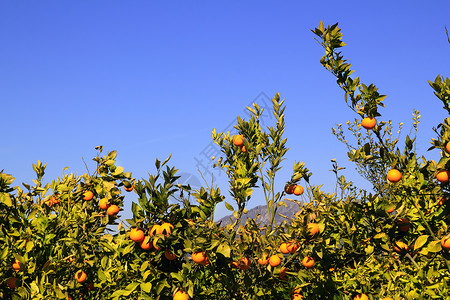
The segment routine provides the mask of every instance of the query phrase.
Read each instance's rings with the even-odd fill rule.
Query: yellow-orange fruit
[[[446,143],[446,147],[445,147],[447,152],[450,153],[450,141]]]
[[[107,198],[103,198],[101,199],[100,199],[98,204],[101,209],[106,210],[107,210],[110,205],[109,203],[108,205],[108,200]]]
[[[161,251],[161,247],[157,245],[157,243],[159,239],[160,238],[157,238],[153,239],[153,243],[152,241],[153,247],[154,249],[159,251],[160,249]]]
[[[243,153],[247,153],[248,152],[246,147],[244,146],[246,145],[242,145],[241,147],[240,145],[240,149]]]
[[[150,236],[145,236],[143,240],[140,243],[140,245],[141,249],[145,250],[149,250],[154,247],[153,246],[151,239],[150,241]]]
[[[258,263],[261,265],[266,265],[269,261],[267,257],[267,254],[263,254],[261,258],[258,259]]]
[[[444,236],[441,240],[441,244],[442,248],[444,248],[446,250],[450,250],[450,235],[446,235],[448,236]]]
[[[83,193],[83,200],[88,201],[92,200],[94,195],[92,191],[87,191]]]
[[[396,241],[395,243],[394,241],[394,249],[396,252],[401,253],[403,251],[407,251],[409,249],[408,245],[400,241]]]
[[[155,224],[151,227],[151,228],[149,232],[149,234],[152,238],[155,235],[162,234],[162,230],[161,225]]]
[[[16,258],[13,264],[12,263],[12,267],[17,273],[20,269],[20,264],[18,260]]]
[[[449,181],[449,171],[445,170],[440,170],[436,175],[436,179],[442,183],[445,183]]]
[[[143,230],[136,228],[132,228],[130,232],[130,239],[135,242],[140,243],[144,240],[145,235],[143,231]]]
[[[127,188],[126,186],[124,187],[125,191],[129,192],[133,191],[134,188],[132,184],[131,186]]]
[[[313,236],[318,233],[320,229],[318,224],[316,223],[308,223],[307,226],[307,230],[309,234],[309,235]]]
[[[290,241],[287,246],[287,250],[292,254],[296,252],[297,251],[299,247],[299,243],[296,241]]]
[[[194,252],[192,255],[192,260],[197,263],[201,264],[205,262],[207,258],[207,256],[205,252],[203,251],[199,252]]]
[[[116,205],[110,205],[110,206],[107,210],[107,214],[110,216],[114,216],[118,214],[119,212],[119,207]]]
[[[396,169],[390,169],[387,174],[387,178],[389,182],[396,183],[401,180],[402,175],[400,171]]]
[[[281,258],[277,255],[272,255],[269,259],[269,264],[273,267],[274,267],[278,266],[281,262]]]
[[[239,261],[239,263],[238,268],[242,270],[248,270],[250,268],[251,262],[248,258],[244,256],[245,257],[242,257]]]
[[[166,258],[166,259],[170,260],[174,260],[178,257],[175,254],[170,252],[166,249],[164,253],[164,254]]]
[[[293,194],[294,192],[294,190],[296,186],[297,185],[289,184],[285,186],[285,190],[286,194]]]
[[[361,124],[365,129],[369,130],[374,128],[376,124],[376,119],[372,117],[366,117],[362,120]]]
[[[184,291],[179,290],[179,291],[176,292],[173,297],[173,300],[189,300],[189,298],[188,294]]]
[[[84,271],[80,270],[75,273],[75,278],[79,283],[83,283],[87,278],[87,274]]]
[[[244,137],[241,135],[234,135],[233,138],[233,143],[235,146],[242,147],[240,146],[244,145]]]
[[[302,263],[305,268],[312,268],[314,266],[315,262],[313,258],[308,256],[307,256],[303,258]]]
[[[284,242],[280,245],[279,249],[281,253],[282,252],[284,254],[290,253],[290,252],[287,247],[288,247],[288,243]]]
[[[292,296],[292,300],[303,300],[304,297],[302,295],[298,294],[293,294]]]
[[[363,294],[359,294],[353,298],[355,299],[353,300],[369,300],[368,296],[362,293]]]
[[[304,190],[305,189],[301,186],[300,185],[296,185],[294,189],[294,193],[296,196],[300,196],[299,195],[303,194]]]
[[[170,235],[172,233],[172,229],[174,229],[174,226],[172,224],[168,223],[163,223],[160,228],[161,230],[161,234],[165,235],[166,236]]]

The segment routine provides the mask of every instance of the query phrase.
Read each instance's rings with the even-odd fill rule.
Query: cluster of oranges
[[[297,196],[302,195],[304,191],[304,188],[300,185],[288,184],[285,186],[285,190],[286,194],[293,194]]]
[[[145,250],[149,250],[154,249],[158,251],[162,249],[158,244],[159,237],[157,236],[160,235],[169,236],[174,228],[174,226],[170,223],[164,223],[160,225],[155,223],[148,232],[148,235],[145,235],[144,231],[139,228],[135,228],[131,229],[130,234],[130,239],[135,242],[140,244],[141,249]],[[164,253],[165,257],[169,260],[174,260],[178,257],[166,249]]]
[[[233,144],[238,147],[240,148],[240,149],[243,153],[247,153],[248,151],[244,143],[245,138],[241,135],[234,135],[233,138]]]

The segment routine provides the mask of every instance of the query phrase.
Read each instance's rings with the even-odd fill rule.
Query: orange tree
[[[344,90],[346,103],[359,117],[353,122],[347,122],[347,129],[339,125],[332,132],[347,146],[349,159],[354,162],[360,174],[372,184],[373,190],[360,189],[339,173],[341,169],[336,160],[332,160],[332,170],[336,176],[335,193],[328,193],[310,183],[311,173],[302,162],[295,162],[291,178],[280,178],[276,176],[287,153],[284,116],[285,106],[278,94],[272,99],[275,124],[266,128],[259,126],[263,110],[256,104],[248,108],[252,116],[249,120],[237,119],[237,135],[213,132],[213,139],[223,153],[214,159],[215,165],[227,173],[231,200],[224,204],[234,215],[230,224],[223,225],[214,221],[214,207],[225,199],[217,187],[207,185],[196,190],[177,183],[177,169],[168,166],[169,159],[155,162],[156,174],[137,181],[115,163],[115,151],[100,158],[101,146],[94,160],[97,164],[95,174],[78,176],[68,173],[46,185],[42,183],[45,166],[39,162],[33,166],[38,176],[33,185],[24,185],[27,191],[11,186],[14,177],[0,173],[0,252],[3,258],[0,267],[0,297],[18,299],[82,299],[330,299],[377,299],[385,297],[396,299],[439,299],[450,293],[447,281],[450,275],[448,227],[449,201],[450,137],[450,117],[439,125],[431,149],[441,149],[441,158],[437,163],[418,156],[415,147],[420,116],[416,110],[413,115],[414,136],[407,136],[401,150],[391,121],[382,121],[379,110],[385,98],[373,84],[366,85],[351,76],[353,72],[339,50],[343,45],[340,29],[335,25],[326,27],[321,23],[313,30],[326,53],[320,60],[323,66],[335,76],[340,87]],[[257,188],[263,193],[267,206],[267,220],[246,218],[247,206]],[[117,222],[117,214],[124,200],[120,187],[138,194],[138,203],[132,203],[132,219]],[[431,85],[446,110],[450,112],[450,80],[438,76]],[[277,210],[289,201],[299,204],[294,218],[276,223]],[[113,233],[108,231],[108,225],[117,224],[119,229]],[[351,142],[346,135],[347,130],[352,134]]]

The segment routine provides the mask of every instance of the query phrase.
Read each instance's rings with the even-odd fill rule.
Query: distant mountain
[[[278,207],[275,218],[275,222],[279,224],[287,219],[284,217],[293,218],[298,211],[299,211],[301,207],[301,202],[300,204],[286,200],[283,201],[288,207],[282,206]],[[259,214],[260,216],[257,221],[258,223],[260,222],[263,224],[269,224],[269,218],[267,212],[267,205],[261,205],[255,207],[248,210],[247,214],[244,214],[242,218],[242,224],[245,224],[246,218],[251,218],[255,219]],[[219,222],[221,221],[223,226],[231,223],[235,221],[235,219],[231,214],[220,219]]]

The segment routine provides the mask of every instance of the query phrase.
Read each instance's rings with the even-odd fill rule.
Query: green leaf
[[[234,209],[229,203],[225,202],[224,201],[226,208],[230,211],[234,211]]]
[[[226,244],[220,244],[217,249],[216,253],[219,253],[223,255],[224,257],[229,258],[231,254],[231,248]]]
[[[442,248],[441,245],[440,241],[433,241],[431,242],[430,242],[427,248],[428,251],[434,253],[441,251]]]
[[[141,283],[140,286],[141,290],[147,293],[150,293],[152,286],[153,285],[149,282],[144,282],[146,283]]]
[[[423,235],[419,236],[416,240],[414,244],[414,249],[416,250],[420,248],[425,245],[429,236],[430,235]]]

